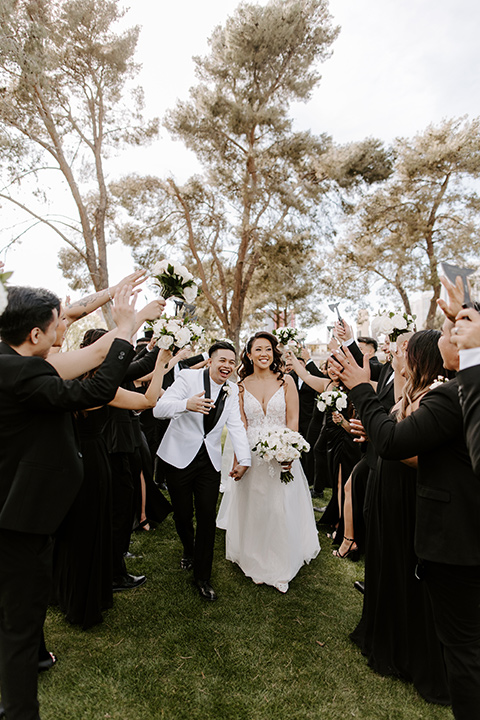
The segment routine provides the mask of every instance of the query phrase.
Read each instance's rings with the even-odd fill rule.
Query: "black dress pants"
[[[51,590],[53,541],[49,536],[0,529],[0,683],[2,700],[8,720],[39,720],[37,691],[39,648],[45,616]]]
[[[480,720],[480,566],[462,566],[431,562],[425,562],[425,579],[432,606],[436,632],[443,648],[453,713],[456,720]]]
[[[209,580],[211,574],[216,526],[216,511],[220,482],[220,471],[214,469],[204,443],[194,459],[186,468],[181,469],[165,463],[167,484],[173,509],[176,528],[184,549],[184,556],[193,557],[193,568],[195,580]],[[196,531],[193,522],[194,510],[196,521]]]

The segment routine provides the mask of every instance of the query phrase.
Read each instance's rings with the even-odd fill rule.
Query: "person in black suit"
[[[465,309],[460,312],[456,321],[454,341],[460,351],[460,371],[458,375],[459,390],[464,419],[466,441],[475,473],[480,476],[480,444],[479,440],[480,432],[480,313],[473,309]]]
[[[133,349],[129,341],[135,322],[134,301],[130,301],[131,287],[126,286],[116,294],[118,334],[105,360],[94,378],[84,381],[64,381],[45,359],[55,339],[60,305],[58,298],[47,290],[17,287],[8,288],[8,304],[0,319],[0,509],[0,681],[2,700],[8,720],[39,720],[37,695],[38,649],[49,597],[52,567],[52,537],[72,504],[83,478],[82,458],[76,440],[72,411],[94,407],[112,400],[133,355]]]
[[[310,451],[302,453],[301,461],[309,486],[313,486],[315,477],[314,464],[314,454],[313,449],[319,433],[309,433],[314,410],[317,391],[301,379],[293,369],[289,358],[286,359],[285,369],[293,378],[299,394],[299,420],[298,425],[300,434],[305,438],[310,445]],[[326,378],[311,358],[308,350],[303,348],[301,357],[299,360],[310,374],[316,377]]]
[[[480,717],[480,537],[478,532],[480,513],[480,495],[477,477],[472,466],[463,431],[463,419],[456,379],[439,385],[425,395],[416,411],[398,423],[382,407],[368,381],[368,371],[358,367],[347,348],[344,355],[336,352],[337,368],[357,409],[366,431],[380,456],[388,460],[401,460],[418,455],[415,550],[419,560],[416,573],[425,580],[432,606],[436,632],[443,648],[453,713],[457,720],[470,720]],[[453,323],[446,318],[438,345],[447,370],[457,370],[459,364],[458,351],[452,341]]]

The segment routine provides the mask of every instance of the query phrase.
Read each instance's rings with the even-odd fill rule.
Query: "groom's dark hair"
[[[53,320],[53,310],[60,311],[60,300],[55,294],[48,290],[41,288],[35,288],[19,286],[9,286],[8,291],[8,305],[0,316],[0,336],[3,341],[14,347],[22,344],[34,328],[38,327],[44,332]]]
[[[217,341],[209,348],[208,352],[210,359],[216,351],[221,350],[227,350],[231,351],[236,355],[236,350],[232,344],[225,341]]]

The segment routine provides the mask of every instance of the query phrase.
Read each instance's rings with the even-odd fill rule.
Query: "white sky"
[[[292,109],[298,127],[331,134],[334,140],[341,143],[373,136],[389,142],[396,136],[411,136],[445,117],[480,116],[480,43],[477,36],[480,23],[480,3],[475,0],[330,0],[330,12],[342,31],[333,46],[333,56],[321,66],[322,80],[308,105],[297,105]],[[143,25],[136,57],[143,67],[138,80],[145,90],[148,116],[162,116],[178,99],[186,99],[195,79],[192,56],[208,53],[207,39],[216,25],[222,24],[238,4],[236,0],[179,0],[173,3],[154,0],[131,0],[127,23]],[[57,239],[36,229],[24,236],[20,246],[1,251],[8,240],[8,233],[2,232],[0,239],[0,257],[15,274],[11,281],[17,284],[45,285],[63,296],[70,291],[56,266]],[[162,128],[160,140],[146,149],[134,149],[109,164],[110,178],[133,171],[165,175],[171,172],[181,181],[198,170],[195,158],[179,143],[173,143]],[[131,269],[127,249],[113,245],[110,250],[111,283],[117,281]]]

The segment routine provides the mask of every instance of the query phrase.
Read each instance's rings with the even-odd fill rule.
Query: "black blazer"
[[[463,412],[465,437],[474,471],[478,475],[480,475],[480,364],[461,371],[457,374],[459,389],[460,402]]]
[[[353,389],[350,394],[368,434],[381,458],[399,460],[418,455],[415,549],[418,557],[431,561],[460,565],[480,565],[480,482],[474,472],[463,434],[463,417],[458,395],[458,384],[456,378],[431,390],[422,398],[418,410],[398,423],[382,406],[370,384],[362,384]]]
[[[299,381],[298,375],[292,370],[290,374],[296,385],[299,396],[299,432],[305,437],[311,420],[313,415],[315,404],[315,400],[318,393],[304,381],[299,389]],[[309,360],[305,368],[315,377],[326,377],[313,361]]]
[[[7,344],[0,342],[0,528],[32,533],[51,534],[56,530],[72,503],[83,479],[82,455],[77,444],[72,411],[90,408],[108,403],[113,397],[135,352],[129,342],[117,339],[113,343],[107,357],[92,379],[63,381],[52,366],[42,358],[21,356]]]

